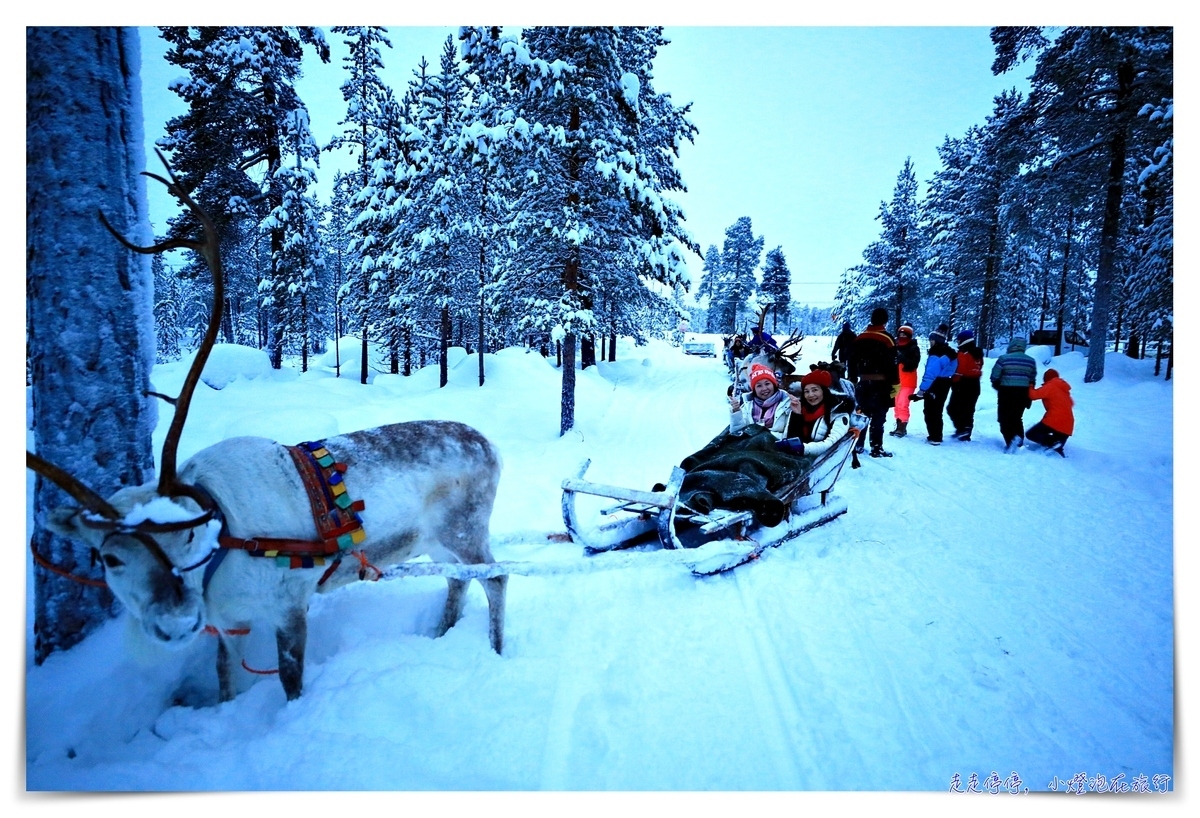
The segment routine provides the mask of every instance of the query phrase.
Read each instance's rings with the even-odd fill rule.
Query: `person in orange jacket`
[[[1026,431],[1025,435],[1028,440],[1049,448],[1065,458],[1064,446],[1067,440],[1073,433],[1074,425],[1073,406],[1074,402],[1070,394],[1071,387],[1059,374],[1055,369],[1047,369],[1044,374],[1043,384],[1041,388],[1028,387],[1030,400],[1042,400],[1046,411],[1042,420]]]

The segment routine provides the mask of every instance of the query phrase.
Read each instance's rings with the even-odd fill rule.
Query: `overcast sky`
[[[993,51],[987,27],[667,27],[665,33],[672,43],[661,50],[655,64],[655,87],[681,103],[693,102],[691,118],[699,131],[694,145],[684,145],[679,164],[688,192],[677,197],[687,213],[687,227],[703,249],[723,242],[725,228],[742,216],[750,217],[767,250],[781,245],[792,273],[794,298],[814,305],[829,306],[840,273],[861,261],[862,249],[879,234],[879,202],[889,198],[906,157],[912,157],[921,187],[937,167],[936,149],[946,135],[959,136],[990,113],[994,96],[1009,86],[1027,90],[1027,66],[999,78],[990,73]],[[345,76],[342,39],[325,30],[333,52],[329,65],[308,57],[298,90],[309,109],[315,137],[324,145],[336,132],[346,109],[339,90]],[[165,45],[154,28],[143,28],[143,84],[148,164],[157,163],[151,149],[168,118],[183,111],[183,104],[166,86],[182,72],[164,61]],[[384,52],[385,79],[400,93],[423,54],[436,69],[442,43],[455,28],[395,27],[389,29],[393,48]],[[175,206],[158,185],[149,187],[155,231],[161,233]],[[348,155],[323,154],[318,192],[325,199],[335,169],[350,166]],[[689,258],[694,280],[699,281],[701,259]]]

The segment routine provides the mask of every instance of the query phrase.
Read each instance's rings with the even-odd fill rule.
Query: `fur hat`
[[[768,380],[778,388],[779,386],[779,381],[773,370],[768,367],[761,364],[754,364],[750,367],[749,376],[749,383],[752,389],[756,386],[757,382],[764,379]]]
[[[944,343],[946,340],[946,335],[941,330],[936,330],[931,332],[929,338],[930,342],[934,344],[939,343]]]
[[[956,341],[960,344],[966,343],[968,341],[973,340],[975,336],[972,330],[967,329],[959,332],[956,337]]]
[[[832,384],[832,378],[829,371],[822,369],[815,369],[803,376],[800,381],[801,387],[811,384],[816,384],[824,387],[828,389]]]
[[[889,316],[888,310],[884,308],[881,307],[875,308],[871,314],[871,325],[881,325],[886,324]]]

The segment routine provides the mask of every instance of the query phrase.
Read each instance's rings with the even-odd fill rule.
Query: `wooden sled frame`
[[[593,553],[628,547],[655,530],[661,547],[668,549],[684,548],[676,527],[681,523],[694,526],[703,538],[721,536],[745,537],[755,526],[752,512],[747,510],[715,509],[705,515],[677,502],[685,472],[676,465],[663,491],[651,492],[589,482],[583,478],[591,462],[589,458],[582,463],[576,475],[563,481],[562,510],[564,522],[572,541],[583,545],[588,552]],[[791,511],[799,511],[805,497],[819,497],[821,507],[826,505],[831,491],[860,436],[865,433],[869,418],[855,411],[851,416],[851,430],[816,460],[811,469],[790,485],[784,487],[779,494]],[[602,519],[598,526],[588,527],[582,524],[574,502],[579,493],[616,500],[617,504],[600,510]],[[843,504],[820,524],[827,522],[847,510]]]

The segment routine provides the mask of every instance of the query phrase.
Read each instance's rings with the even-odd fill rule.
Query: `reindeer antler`
[[[192,397],[204,366],[215,343],[224,302],[223,288],[224,284],[219,248],[219,235],[209,216],[202,210],[181,186],[162,153],[156,149],[156,153],[166,169],[169,180],[149,171],[142,174],[164,184],[170,193],[188,207],[201,223],[203,230],[203,240],[175,238],[147,247],[132,244],[116,231],[101,212],[100,217],[103,224],[123,246],[132,251],[143,254],[157,254],[173,249],[191,249],[201,254],[209,267],[213,278],[213,299],[209,325],[178,397],[174,399],[175,413],[165,439],[161,458],[158,491],[160,495],[192,494],[189,488],[178,483],[177,474],[177,449]]]
[[[765,320],[766,315],[770,308],[770,305],[766,305],[761,308],[758,313],[757,327],[761,332],[764,328]]]
[[[805,337],[802,333],[798,334],[793,332],[787,339],[777,346],[780,354],[790,359],[794,359],[801,351],[801,344]]]
[[[58,485],[85,508],[110,520],[120,519],[121,515],[102,497],[63,469],[33,453],[27,451],[27,467]]]

